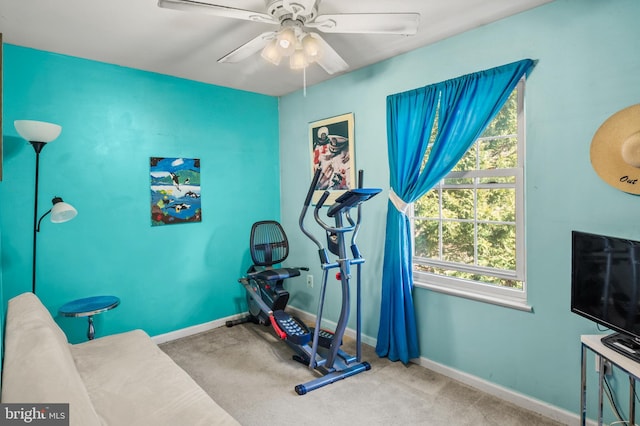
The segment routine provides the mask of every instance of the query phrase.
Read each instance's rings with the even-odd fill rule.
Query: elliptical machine
[[[326,233],[328,251],[337,256],[336,261],[331,262],[327,251],[311,232],[306,230],[304,223],[313,194],[321,173],[319,168],[315,174],[307,194],[299,220],[300,229],[317,246],[323,275],[315,327],[309,328],[299,319],[283,311],[288,299],[281,303],[282,294],[274,299],[271,292],[274,288],[269,282],[265,273],[278,277],[289,277],[299,275],[302,268],[283,268],[284,272],[272,269],[255,271],[249,270],[246,276],[238,280],[246,288],[250,309],[255,309],[251,317],[264,320],[268,319],[277,335],[287,343],[295,352],[293,359],[304,364],[320,373],[321,377],[295,386],[296,394],[302,395],[321,387],[371,369],[370,363],[361,361],[361,266],[365,261],[355,243],[361,222],[361,204],[382,191],[377,188],[362,188],[363,171],[359,171],[358,178],[359,184],[357,189],[350,190],[341,195],[328,209],[326,215],[334,219],[335,225],[331,226],[321,219],[319,213],[330,193],[326,190],[317,202],[314,211],[314,219]],[[340,313],[334,332],[321,329],[323,311],[329,271],[333,269],[339,269],[336,278],[340,281],[342,300]],[[341,349],[344,334],[348,324],[351,306],[351,265],[356,265],[357,276],[356,299],[356,355],[350,355]],[[351,233],[351,259],[347,250],[347,233]],[[357,207],[357,219],[353,219],[350,213],[353,207]]]

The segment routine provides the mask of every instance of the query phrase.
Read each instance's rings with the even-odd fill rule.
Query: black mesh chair
[[[273,311],[284,310],[288,302],[289,294],[283,287],[283,280],[290,278],[300,276],[300,268],[274,268],[288,257],[289,251],[289,243],[285,232],[278,221],[261,221],[253,224],[250,236],[250,252],[253,264],[247,271],[247,277],[252,287],[260,296],[263,302]],[[257,323],[268,325],[270,321],[268,315],[262,311],[256,302],[247,294],[247,303],[249,307],[249,316],[240,319],[226,322],[228,327],[250,321]]]
[[[277,221],[262,221],[254,223],[251,230],[250,243],[250,251],[253,264],[248,272],[254,278],[268,281],[281,280],[301,275],[299,268],[273,268],[274,265],[282,263],[288,256],[289,252],[289,246],[287,237],[283,228]]]

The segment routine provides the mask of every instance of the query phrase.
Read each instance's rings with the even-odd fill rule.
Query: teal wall
[[[2,265],[0,261],[0,336],[4,336],[5,312],[5,300],[3,294]],[[3,358],[4,354],[4,339],[0,337],[0,358],[4,359]],[[2,252],[2,231],[0,227],[0,256]],[[1,380],[0,382],[0,388],[1,386]]]
[[[248,267],[248,234],[253,221],[279,217],[278,98],[270,97],[5,44],[4,55],[4,178],[0,185],[0,228],[2,232],[2,269],[5,300],[31,289],[31,260],[35,153],[31,146],[19,137],[12,124],[15,119],[31,119],[59,123],[63,129],[60,137],[43,148],[40,164],[40,210],[44,213],[51,205],[51,197],[58,195],[77,208],[79,215],[70,222],[54,225],[46,219],[38,236],[37,293],[54,315],[63,303],[81,297],[103,294],[118,295],[122,301],[120,308],[95,317],[98,336],[138,328],[156,335],[222,318],[243,311],[244,292],[237,280]],[[156,227],[150,225],[149,157],[201,158],[202,222]],[[85,340],[86,321],[73,318],[56,318],[73,341]]]
[[[153,336],[242,312],[244,293],[236,281],[248,265],[248,229],[255,220],[280,217],[291,239],[290,265],[308,265],[318,284],[321,276],[315,246],[298,231],[298,217],[311,175],[307,123],[348,112],[355,113],[356,166],[365,170],[365,185],[388,189],[385,100],[388,95],[525,58],[540,60],[527,82],[527,273],[532,314],[417,289],[414,294],[419,324],[421,356],[577,414],[579,399],[579,335],[599,332],[594,324],[569,312],[570,230],[575,229],[640,239],[640,230],[632,225],[639,198],[614,190],[599,179],[589,164],[589,146],[595,130],[609,115],[640,100],[638,73],[640,66],[640,2],[633,0],[557,0],[552,3],[337,78],[279,99],[8,45],[4,48],[4,179],[0,184],[0,268],[4,300],[30,289],[34,152],[12,127],[14,119],[36,119],[62,124],[62,136],[44,149],[41,157],[40,204],[44,212],[52,196],[59,195],[79,209],[78,218],[60,225],[45,223],[38,242],[38,293],[52,313],[69,299],[97,294],[115,294],[123,298],[120,308],[96,318],[99,336],[141,327]],[[153,156],[199,157],[202,161],[203,223],[151,228],[149,221],[148,159]],[[385,195],[365,203],[359,244],[367,261],[363,268],[364,333],[373,340],[377,333],[386,207]],[[308,290],[302,276],[288,283],[293,306],[315,313],[319,286]],[[85,321],[56,318],[74,342],[84,339]],[[338,286],[329,286],[327,316],[335,318]],[[595,375],[590,367],[590,386]]]
[[[589,150],[593,134],[608,116],[625,107],[640,102],[640,25],[640,2],[633,0],[560,0],[306,89],[306,98],[299,92],[281,98],[280,128],[281,150],[294,161],[282,162],[282,223],[288,229],[296,229],[299,211],[310,178],[308,136],[308,122],[349,112],[355,113],[356,166],[365,170],[365,185],[382,187],[388,195],[385,96],[526,58],[539,60],[526,86],[527,151],[526,164],[526,239],[528,296],[533,314],[415,288],[414,295],[418,320],[421,356],[577,414],[579,403],[580,334],[599,334],[595,324],[570,313],[570,231],[576,229],[640,240],[640,230],[633,222],[639,210],[639,197],[617,191],[600,180],[590,165]],[[365,258],[363,302],[365,334],[375,338],[378,329],[386,199],[384,195],[365,204],[360,243]],[[289,263],[314,265],[312,271],[318,281],[320,272],[314,246],[300,232],[291,232],[293,256]],[[292,287],[292,305],[315,313],[318,292],[302,286]],[[590,380],[595,376],[592,359],[589,364]]]

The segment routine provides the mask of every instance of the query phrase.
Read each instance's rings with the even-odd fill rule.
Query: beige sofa
[[[6,403],[69,403],[70,426],[110,425],[117,426],[137,425],[169,426],[184,425],[236,425],[240,424],[207,395],[190,376],[157,347],[145,332],[139,330],[113,335],[79,344],[69,344],[65,335],[36,296],[31,293],[25,293],[10,300],[7,311],[4,346],[5,353],[2,371],[1,402]]]

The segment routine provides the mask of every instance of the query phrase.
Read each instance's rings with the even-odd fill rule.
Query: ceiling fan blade
[[[187,0],[158,0],[158,6],[162,8],[191,12],[195,12],[209,14],[215,16],[232,18],[264,23],[279,24],[279,22],[270,15],[264,13],[225,6],[217,5],[199,1]]]
[[[305,23],[306,27],[313,28],[326,33],[358,33],[381,34],[390,34],[411,35],[416,34],[420,17],[419,13],[359,13],[357,14],[342,14],[320,15],[312,22]]]
[[[349,68],[348,64],[340,56],[321,36],[316,33],[309,33],[310,36],[317,40],[321,48],[322,54],[315,62],[322,67],[328,74],[332,74],[343,71]]]
[[[263,33],[246,43],[224,56],[217,61],[223,64],[223,62],[234,63],[239,62],[245,59],[263,49],[269,41],[275,37],[276,33],[275,31]]]

